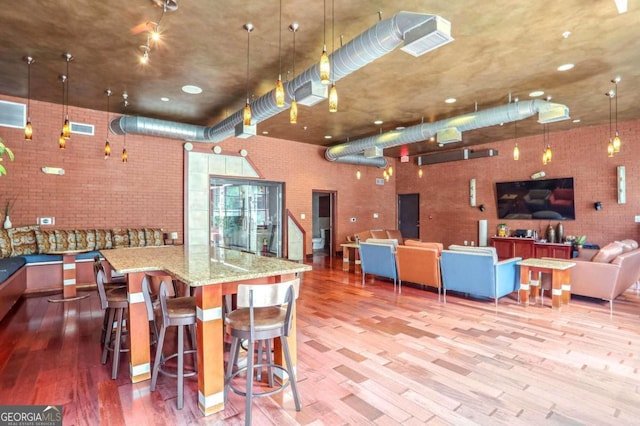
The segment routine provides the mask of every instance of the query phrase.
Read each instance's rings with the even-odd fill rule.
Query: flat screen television
[[[531,180],[496,183],[496,195],[498,218],[524,220],[528,219],[541,220],[575,220],[574,185],[573,177],[565,178]]]

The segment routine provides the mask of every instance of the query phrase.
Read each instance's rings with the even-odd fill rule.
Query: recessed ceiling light
[[[330,135],[325,135],[324,138],[327,139],[332,139],[332,136]]]
[[[577,118],[579,119],[575,119],[571,122],[576,123],[580,123],[581,121],[581,119]]]
[[[268,135],[269,133],[269,131],[265,130],[263,131],[262,132],[263,135]]]
[[[167,97],[161,97],[160,100],[164,102],[168,102],[170,99]]]
[[[564,71],[571,70],[573,67],[574,69],[574,64],[569,63],[561,65],[556,69],[559,71]]]
[[[380,125],[384,123],[383,120],[375,120],[374,123],[376,125]]]
[[[544,93],[545,92],[541,90],[537,90],[529,93],[529,96],[532,97],[539,97],[543,95]]]
[[[403,130],[407,127],[403,126],[398,126],[397,125],[396,130]]]
[[[202,93],[202,89],[200,87],[193,85],[186,85],[182,87],[182,91],[189,94],[198,94]]]
[[[571,32],[569,31],[565,31],[562,33],[562,37],[565,39],[569,38],[571,34]]]
[[[457,101],[456,98],[449,98],[445,100],[445,103],[451,104],[456,102]]]

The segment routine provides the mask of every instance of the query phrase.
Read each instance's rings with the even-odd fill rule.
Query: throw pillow
[[[35,230],[40,228],[34,225],[8,229],[8,235],[11,241],[11,248],[12,246],[11,257],[24,255],[35,254],[38,252],[36,239]]]
[[[606,263],[610,263],[614,259],[623,252],[623,245],[616,242],[612,242],[601,248],[597,254],[593,257],[592,262]]]

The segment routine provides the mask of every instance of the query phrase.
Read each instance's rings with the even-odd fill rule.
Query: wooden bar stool
[[[112,380],[117,378],[120,355],[120,353],[130,351],[122,345],[123,335],[126,331],[124,321],[125,318],[124,313],[128,307],[127,290],[123,287],[119,287],[106,291],[105,288],[106,277],[103,270],[99,270],[96,275],[98,291],[100,297],[101,305],[107,316],[104,344],[101,360],[102,364],[106,364],[109,352],[113,352],[112,363]]]
[[[155,391],[159,373],[177,378],[177,408],[182,410],[184,397],[184,377],[189,377],[197,374],[196,343],[196,335],[195,331],[196,321],[196,301],[194,297],[180,297],[170,298],[166,282],[162,281],[160,285],[159,296],[162,315],[162,323],[159,335],[152,374],[150,391]],[[163,356],[163,347],[168,327],[177,327],[178,339],[177,352],[167,356]],[[193,354],[193,370],[185,372],[184,367],[184,353]],[[191,336],[191,349],[185,351],[184,344],[184,327],[189,327]],[[168,370],[167,362],[177,357],[177,368],[175,373]]]
[[[296,411],[302,410],[297,389],[295,373],[291,360],[291,356],[287,339],[290,333],[293,309],[299,288],[299,278],[287,282],[272,284],[238,284],[237,309],[229,313],[225,319],[227,326],[228,332],[232,338],[230,353],[225,380],[224,398],[226,402],[229,390],[246,397],[245,420],[246,425],[251,425],[251,416],[252,398],[267,396],[284,390],[287,385],[291,384]],[[269,384],[270,391],[254,392],[254,369],[268,368]],[[270,341],[276,338],[280,338],[286,366],[276,364],[272,361]],[[233,371],[237,362],[240,344],[245,339],[248,343],[247,366]],[[255,343],[261,345],[267,342],[267,363],[260,358],[255,364],[253,359]],[[233,384],[234,379],[244,371],[246,375],[246,390],[240,389]],[[279,370],[282,374],[281,384],[274,388],[273,383],[272,369]]]

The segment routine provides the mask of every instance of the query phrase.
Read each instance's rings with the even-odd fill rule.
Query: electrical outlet
[[[40,217],[42,218],[38,218],[38,224],[41,225],[54,225],[55,223],[55,218],[53,217]]]
[[[379,218],[379,214],[377,213],[373,213],[373,217],[374,219],[378,219]]]

